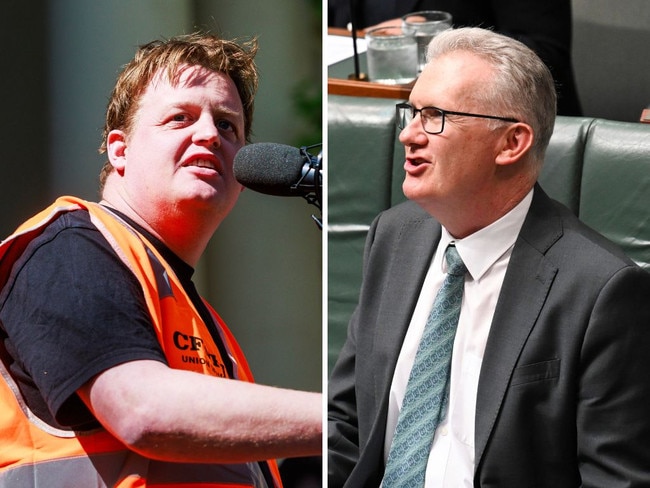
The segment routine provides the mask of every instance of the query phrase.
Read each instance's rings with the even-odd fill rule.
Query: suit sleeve
[[[627,267],[615,274],[603,288],[595,303],[581,353],[581,377],[578,388],[577,417],[578,454],[583,487],[631,487],[650,486],[650,422],[648,414],[650,399],[650,275],[639,268]]]
[[[351,318],[348,328],[347,337],[332,372],[328,385],[328,487],[335,488],[343,486],[357,463],[360,455],[358,418],[355,383],[356,359],[356,338],[358,328],[362,326],[358,321],[358,306]],[[364,269],[363,273],[365,278],[368,258],[376,230],[377,218],[369,230],[364,253]]]

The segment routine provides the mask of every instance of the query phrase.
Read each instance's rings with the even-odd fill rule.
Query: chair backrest
[[[406,199],[402,193],[404,150],[398,140],[395,122],[395,100],[388,99],[330,96],[328,102],[328,304],[330,339],[330,366],[344,340],[349,318],[356,304],[361,280],[363,248],[368,227],[378,213]],[[549,195],[563,203],[585,222],[619,245],[639,265],[650,270],[650,124],[617,122],[594,118],[558,117],[539,181]]]
[[[641,266],[650,271],[650,128],[647,124],[618,122],[596,119],[590,124],[584,149],[580,195],[580,202],[578,216],[586,223],[620,246],[635,261]]]
[[[573,64],[578,92],[585,116],[632,122],[638,121],[642,111],[650,102],[650,64],[647,54],[647,48],[650,44],[650,2],[646,0],[572,0],[573,22]]]

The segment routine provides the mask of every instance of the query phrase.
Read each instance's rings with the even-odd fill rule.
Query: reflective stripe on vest
[[[29,411],[6,367],[6,352],[0,346],[0,371],[4,380],[0,382],[0,488],[18,487],[55,488],[81,487],[85,488],[188,487],[267,487],[262,471],[257,463],[245,463],[232,465],[168,463],[149,460],[129,450],[103,428],[86,434],[56,429],[44,423]],[[55,203],[20,226],[11,237],[0,243],[0,290],[8,282],[13,265],[31,241],[62,213],[82,209],[89,212],[91,220],[140,282],[156,334],[170,367],[215,376],[228,377],[223,360],[234,363],[234,378],[245,381],[253,379],[244,356],[233,336],[218,314],[205,302],[214,319],[229,356],[223,359],[209,331],[172,270],[152,245],[140,234],[100,205],[71,197],[61,197]],[[281,487],[277,465],[273,460],[268,462],[276,487]]]
[[[230,488],[237,487],[263,486],[257,481],[255,485],[251,485],[251,474],[247,466],[242,464],[228,465],[178,464],[163,463],[146,459],[133,453],[125,461],[123,452],[60,459],[22,466],[6,471],[0,472],[0,488],[22,488],[34,486],[52,488],[107,488],[141,486],[152,488],[157,486],[172,487],[190,486],[198,484],[211,487],[222,486]],[[146,473],[146,485],[142,485],[143,478],[138,473]],[[215,478],[220,481],[215,485]]]

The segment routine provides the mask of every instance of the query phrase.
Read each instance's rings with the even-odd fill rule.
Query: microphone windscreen
[[[305,159],[300,150],[294,147],[275,143],[255,143],[242,147],[235,156],[233,165],[234,175],[238,182],[250,189],[263,193],[280,196],[291,196],[295,194],[290,188],[300,180]]]

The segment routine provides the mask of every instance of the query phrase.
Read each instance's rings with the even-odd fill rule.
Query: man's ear
[[[107,153],[109,161],[118,173],[123,176],[126,165],[126,136],[124,132],[120,130],[111,130],[107,137]]]
[[[532,146],[534,141],[534,134],[531,126],[524,123],[513,123],[504,134],[503,145],[495,160],[498,165],[507,165],[512,164],[522,159],[528,152]]]

